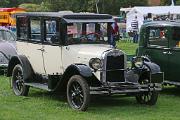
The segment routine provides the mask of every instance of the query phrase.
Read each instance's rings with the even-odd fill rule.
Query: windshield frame
[[[110,44],[110,46],[112,42],[109,41],[115,41],[113,40],[115,39],[111,40],[112,36],[111,38],[112,34],[111,29],[112,26],[111,25],[115,22],[113,21],[114,22],[106,21],[108,20],[102,22],[101,20],[97,22],[92,21],[94,22],[92,22],[88,20],[82,20],[82,21],[67,23],[66,21],[65,26],[65,30],[64,28],[65,36],[66,36],[65,39],[65,44],[68,45],[74,45],[68,42],[68,24],[75,24],[73,23],[78,24],[90,24],[88,23],[99,24],[97,23],[102,24],[107,24],[107,29],[106,30],[107,36],[107,40],[106,41],[96,42],[85,42],[73,43],[76,44]]]

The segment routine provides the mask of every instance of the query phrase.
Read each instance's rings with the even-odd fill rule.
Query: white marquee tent
[[[180,15],[180,6],[155,6],[151,7],[134,7],[127,13],[126,18],[127,19],[126,24],[127,31],[130,31],[131,29],[131,23],[132,21],[135,17],[136,15],[137,17],[139,28],[139,30],[142,24],[143,24],[144,18],[145,17],[149,14],[147,13],[151,13],[153,15],[169,15],[167,14],[176,15]]]

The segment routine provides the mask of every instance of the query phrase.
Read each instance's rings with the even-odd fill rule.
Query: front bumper
[[[162,89],[162,84],[158,83],[151,83],[142,85],[138,84],[128,83],[119,83],[112,85],[108,86],[94,87],[90,87],[90,94],[120,94],[135,93],[145,92],[152,91],[161,91]]]

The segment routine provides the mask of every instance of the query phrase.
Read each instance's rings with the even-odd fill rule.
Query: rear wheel
[[[139,93],[136,95],[136,99],[138,103],[142,104],[151,105],[155,105],[157,101],[158,97],[158,92],[156,91],[147,91]],[[149,79],[144,79],[140,81],[140,84],[143,85],[144,84],[148,84],[149,83]]]
[[[17,64],[14,68],[12,74],[12,83],[13,93],[14,91],[15,95],[20,96],[27,96],[29,91],[29,86],[27,86],[24,84],[23,71],[22,66],[19,64]]]
[[[136,99],[138,103],[143,104],[151,105],[155,105],[157,101],[158,97],[158,92],[156,91],[149,91],[147,92],[138,93],[140,94],[136,95]]]
[[[72,108],[76,110],[85,111],[88,107],[90,99],[90,93],[89,86],[85,79],[79,75],[75,75],[73,76],[72,76],[68,82],[67,89],[67,99],[69,104]]]

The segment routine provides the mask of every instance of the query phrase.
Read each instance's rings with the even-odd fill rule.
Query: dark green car
[[[161,21],[158,21],[154,22],[149,22],[143,25],[141,29],[140,36],[139,47],[137,50],[137,55],[140,56],[140,55],[149,56],[147,57],[151,59],[150,60],[160,65],[161,69],[164,73],[164,77],[165,83],[174,85],[179,86],[180,84],[180,22]]]

